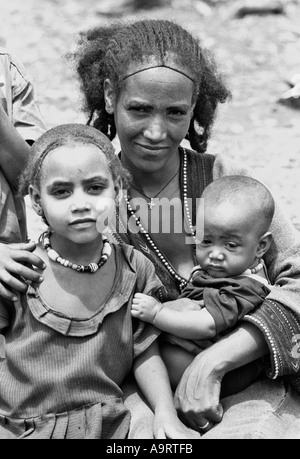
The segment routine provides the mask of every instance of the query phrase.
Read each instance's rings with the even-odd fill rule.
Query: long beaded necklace
[[[111,246],[107,238],[102,235],[103,245],[101,257],[98,263],[93,262],[88,265],[84,265],[73,263],[68,260],[63,258],[52,248],[50,240],[51,235],[51,231],[45,231],[41,237],[42,243],[44,248],[47,252],[49,259],[60,264],[65,267],[67,267],[79,272],[94,273],[106,263],[112,251]]]
[[[182,277],[177,273],[169,262],[158,248],[148,232],[144,228],[140,221],[140,218],[136,216],[135,212],[132,208],[128,198],[124,196],[127,206],[128,210],[135,220],[137,225],[144,236],[162,263],[172,276],[179,284],[180,291],[188,284],[188,281]],[[194,248],[196,243],[195,231],[192,224],[192,221],[188,205],[187,188],[187,155],[185,149],[183,149],[183,191],[184,211],[184,215],[186,216],[190,231],[194,241]]]
[[[159,192],[154,195],[156,196],[150,197],[148,196],[138,188],[131,184],[131,187],[135,189],[137,191],[143,196],[147,199],[151,201],[149,202],[147,202],[147,205],[151,211],[152,209],[156,204],[155,200],[160,193],[172,182],[179,172],[179,168],[176,173],[171,178],[159,191]]]

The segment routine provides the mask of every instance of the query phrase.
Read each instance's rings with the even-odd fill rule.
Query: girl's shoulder
[[[119,257],[122,257],[126,263],[128,263],[131,267],[137,269],[135,268],[139,265],[145,265],[149,263],[151,263],[148,259],[143,253],[136,249],[131,245],[124,243],[120,244],[113,244],[117,254],[119,254]]]

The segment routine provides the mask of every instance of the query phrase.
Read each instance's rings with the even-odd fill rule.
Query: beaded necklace
[[[132,208],[129,199],[124,195],[128,210],[135,220],[137,225],[144,236],[160,260],[168,271],[172,276],[179,284],[180,291],[188,284],[188,281],[179,275],[174,269],[170,263],[159,249],[153,240],[150,235],[145,229],[141,223],[140,218],[136,216],[135,212]],[[183,149],[183,191],[184,213],[188,223],[190,231],[194,241],[193,247],[194,253],[195,251],[196,242],[195,231],[193,227],[192,221],[188,205],[187,188],[187,155],[185,149]]]
[[[243,275],[249,275],[258,273],[264,266],[264,260],[259,258],[258,263],[254,268],[249,268],[244,271]]]
[[[106,263],[112,251],[111,246],[107,238],[102,235],[103,245],[101,257],[98,263],[93,262],[88,265],[84,265],[73,263],[63,258],[52,248],[50,240],[51,235],[51,231],[46,231],[41,235],[42,243],[44,248],[47,252],[48,257],[53,261],[58,263],[65,267],[67,267],[79,272],[94,273]]]

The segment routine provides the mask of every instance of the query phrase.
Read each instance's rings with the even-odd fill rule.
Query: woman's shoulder
[[[219,153],[214,154],[205,152],[206,153],[201,153],[189,148],[184,148],[187,155],[188,161],[193,162],[200,162],[208,166],[212,167],[214,179],[227,175],[252,175],[250,170],[243,165],[238,161],[233,159],[226,155]]]
[[[231,175],[235,175],[252,176],[251,170],[246,167],[240,162],[233,159],[221,153],[215,155],[214,168],[214,180],[223,176]]]

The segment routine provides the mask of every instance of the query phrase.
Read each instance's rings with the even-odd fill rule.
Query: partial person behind
[[[149,260],[131,247],[110,244],[104,232],[114,214],[116,199],[128,182],[128,174],[115,154],[112,144],[104,134],[87,125],[69,124],[52,128],[41,136],[32,147],[31,159],[23,175],[20,190],[24,193],[28,189],[34,210],[48,224],[49,230],[42,234],[36,252],[46,265],[43,284],[33,283],[25,293],[20,293],[16,304],[1,299],[2,332],[5,338],[5,357],[0,363],[0,438],[60,439],[121,439],[127,437],[130,425],[130,414],[123,402],[123,393],[120,386],[132,367],[137,381],[154,412],[154,438],[197,438],[198,434],[185,427],[178,419],[166,368],[160,356],[156,342],[159,332],[155,327],[131,318],[131,302],[136,290],[155,295],[162,286]]]
[[[252,178],[241,176],[227,176],[216,180],[206,187],[202,195],[203,206],[198,214],[199,221],[197,227],[198,239],[203,233],[203,238],[197,245],[197,258],[199,265],[193,268],[189,283],[176,300],[162,303],[149,296],[139,293],[135,294],[132,306],[132,316],[152,324],[167,334],[161,345],[161,351],[168,370],[172,386],[176,388],[184,372],[196,355],[203,350],[202,340],[215,340],[233,327],[248,313],[261,305],[270,291],[270,285],[263,258],[270,246],[272,236],[269,230],[274,213],[274,201],[270,192],[263,184]],[[222,397],[242,390],[256,380],[263,367],[258,361],[253,367],[253,374],[251,375],[248,368],[243,379],[243,370],[230,376],[230,381],[223,381],[228,389],[222,391]],[[195,340],[195,353],[188,352],[189,344],[185,350],[185,340]],[[176,337],[182,338],[176,341]]]
[[[30,153],[30,146],[46,129],[35,98],[33,85],[30,77],[21,62],[10,54],[7,50],[0,48],[0,294],[7,299],[17,299],[14,291],[21,290],[25,291],[27,287],[22,278],[38,281],[37,274],[28,267],[30,264],[42,268],[41,260],[29,252],[35,249],[35,243],[26,243],[27,238],[25,205],[23,197],[18,193],[18,177],[23,171],[27,164]]]

